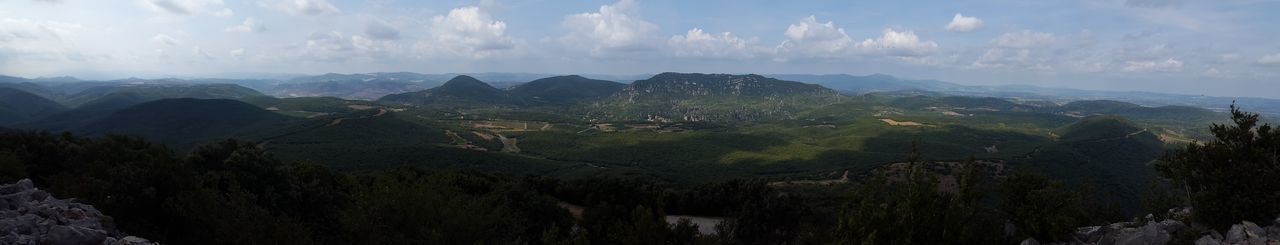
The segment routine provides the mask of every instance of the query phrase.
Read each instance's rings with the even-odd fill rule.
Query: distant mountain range
[[[383,96],[390,94],[420,91],[441,85],[439,77],[413,73],[398,72],[396,73],[342,74],[331,73],[317,76],[300,77],[277,83],[274,87],[264,88],[268,94],[279,97],[335,97],[349,99],[374,100]]]
[[[499,90],[513,89],[524,83],[556,76],[551,74],[525,73],[472,73],[426,74],[406,72],[385,72],[381,73],[342,74],[331,73],[313,76],[302,76],[285,79],[128,79],[102,81],[81,80],[71,77],[47,77],[30,79],[0,75],[0,86],[24,91],[72,106],[89,102],[84,99],[71,98],[84,91],[90,97],[103,95],[103,92],[86,92],[111,87],[120,87],[130,84],[161,85],[184,84],[235,84],[259,91],[263,94],[279,97],[336,97],[345,99],[374,100],[387,95],[421,91],[439,86],[456,76],[463,75],[482,81]],[[1129,91],[1100,91],[1029,86],[1024,85],[984,86],[961,85],[937,80],[921,80],[905,79],[883,74],[861,76],[844,74],[822,75],[798,74],[765,74],[769,78],[821,85],[848,95],[875,93],[951,95],[1006,98],[1018,101],[1045,101],[1060,104],[1078,100],[1109,100],[1122,101],[1148,106],[1179,105],[1205,108],[1223,112],[1233,101],[1238,105],[1249,110],[1273,116],[1280,115],[1280,99],[1187,95]],[[647,75],[580,75],[582,79],[602,80],[625,84],[652,78]],[[607,90],[612,88],[580,88],[592,90]],[[529,91],[514,91],[517,95]]]
[[[1006,98],[1018,100],[1041,100],[1059,103],[1081,100],[1108,100],[1123,101],[1148,106],[1174,105],[1199,107],[1223,112],[1234,102],[1238,105],[1252,111],[1280,117],[1280,99],[1248,97],[1233,97],[1189,95],[1133,91],[1104,91],[1058,88],[1050,88],[1026,85],[982,86],[963,85],[934,80],[918,80],[904,79],[882,74],[861,76],[842,74],[828,75],[780,74],[766,76],[787,80],[818,84],[835,89],[847,94],[861,94],[877,92],[912,91],[930,92],[938,94]]]

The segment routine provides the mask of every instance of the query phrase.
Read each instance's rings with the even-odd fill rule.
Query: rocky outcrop
[[[1161,221],[1133,222],[1124,222],[1111,224],[1103,226],[1095,226],[1078,228],[1070,241],[1054,243],[1042,243],[1030,238],[1024,240],[1021,244],[1104,244],[1127,245],[1176,244],[1215,245],[1280,245],[1280,217],[1276,217],[1269,226],[1262,227],[1255,223],[1247,221],[1232,226],[1225,235],[1214,230],[1202,227],[1197,224],[1188,225],[1174,219],[1169,219]],[[1190,216],[1190,211],[1186,209],[1171,210],[1171,216],[1185,218]],[[1147,221],[1153,218],[1148,216]]]
[[[35,187],[31,180],[23,179],[14,184],[0,186],[0,244],[85,244],[128,245],[157,244],[142,238],[123,235],[114,228],[108,217],[90,205],[77,203],[69,199],[57,199],[48,193]]]
[[[757,75],[704,74],[692,73],[662,73],[648,79],[635,81],[607,98],[593,102],[583,119],[590,121],[624,121],[660,118],[678,121],[731,123],[789,119],[796,119],[802,110],[838,103],[845,98],[837,91],[817,85],[775,79]]]
[[[1206,235],[1195,243],[1200,244],[1280,244],[1280,216],[1270,226],[1263,228],[1252,222],[1246,221],[1240,223],[1232,226],[1225,237],[1216,234]]]

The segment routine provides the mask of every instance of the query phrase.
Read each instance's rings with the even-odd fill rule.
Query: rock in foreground
[[[94,244],[115,245],[156,244],[145,239],[131,236],[124,236],[115,230],[108,217],[90,205],[73,202],[69,199],[58,199],[46,192],[36,188],[31,180],[23,179],[14,184],[0,185],[0,244]]]

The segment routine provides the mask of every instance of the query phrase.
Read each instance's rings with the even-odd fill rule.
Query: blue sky
[[[0,74],[30,77],[64,75],[97,76],[92,78],[135,76],[217,76],[229,73],[300,73],[402,71],[430,73],[463,72],[501,72],[635,74],[669,71],[721,73],[883,73],[902,77],[936,79],[966,84],[1016,84],[1110,90],[1134,90],[1215,95],[1280,97],[1280,0],[1191,0],[962,1],[681,1],[633,0],[611,1],[493,0],[478,1],[304,0],[0,0]]]

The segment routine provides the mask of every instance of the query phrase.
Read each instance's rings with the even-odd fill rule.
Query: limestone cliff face
[[[0,244],[84,244],[127,245],[156,244],[145,239],[131,236],[125,236],[116,230],[108,217],[90,205],[78,203],[68,199],[57,199],[47,192],[36,188],[31,180],[23,179],[14,184],[0,185]]]
[[[592,121],[623,121],[628,120],[734,122],[795,119],[797,112],[840,102],[843,97],[837,91],[817,85],[775,79],[757,75],[704,74],[692,73],[662,73],[648,79],[636,81],[609,97],[597,102],[584,119]]]
[[[838,96],[838,92],[818,85],[779,80],[758,75],[701,74],[691,73],[662,73],[649,79],[636,81],[619,92],[618,96],[629,102],[656,99],[686,99],[710,96],[733,96],[767,98],[772,98],[795,95],[801,95],[833,98]]]

